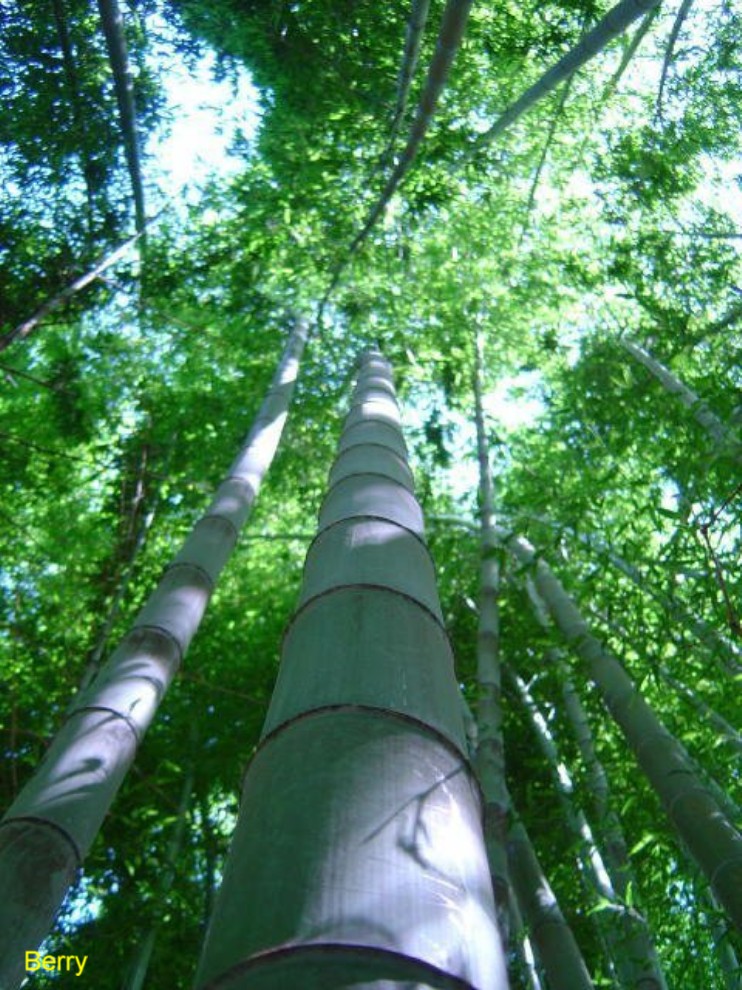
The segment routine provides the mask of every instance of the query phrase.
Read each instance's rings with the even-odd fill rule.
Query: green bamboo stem
[[[564,56],[500,115],[492,126],[474,141],[469,157],[473,156],[496,139],[536,103],[601,51],[639,17],[656,7],[660,0],[621,0]]]
[[[508,847],[509,874],[518,905],[540,963],[545,973],[549,990],[594,990],[593,983],[571,930],[565,919],[555,895],[541,867],[527,831],[521,820],[514,816],[509,830]]]
[[[694,419],[703,429],[711,440],[717,454],[721,455],[726,454],[742,465],[742,445],[737,437],[727,428],[723,422],[712,410],[707,402],[700,397],[665,366],[654,358],[648,351],[625,337],[621,337],[619,342],[627,352],[650,372],[669,394],[675,395],[685,407],[690,410]]]
[[[279,673],[258,749],[245,777],[241,809],[196,978],[198,989],[325,990],[330,987],[419,985],[454,990],[505,990],[507,978],[499,939],[481,824],[481,803],[470,770],[460,696],[436,590],[433,565],[423,539],[423,516],[414,495],[389,365],[378,352],[365,353],[320,515],[318,533],[309,550],[297,609],[284,637]]]
[[[508,945],[509,895],[506,842],[509,800],[505,780],[505,758],[504,754],[498,595],[500,581],[497,537],[495,531],[494,495],[482,400],[482,339],[478,337],[476,343],[476,364],[473,383],[479,479],[480,552],[479,616],[477,638],[477,679],[479,692],[477,706],[478,739],[476,765],[485,800],[485,838],[503,944]]]
[[[245,443],[209,506],[162,577],[129,631],[90,687],[78,696],[73,708],[37,770],[11,806],[0,826],[0,988],[11,990],[23,979],[24,952],[37,946],[50,929],[56,913],[98,831],[142,739],[200,623],[219,574],[227,562],[279,443],[306,339],[304,322],[296,321],[272,383]]]
[[[593,680],[600,690],[607,707],[621,729],[638,762],[661,801],[671,822],[709,882],[717,898],[736,926],[742,929],[742,836],[722,810],[697,773],[692,761],[679,741],[672,736],[642,696],[620,663],[592,634],[574,602],[544,560],[539,558],[529,542],[499,527],[499,536],[504,546],[524,565],[532,570],[535,585],[568,643],[585,662]]]
[[[391,126],[387,147],[382,157],[382,162],[387,161],[391,156],[406,109],[412,80],[417,67],[423,34],[427,20],[431,0],[412,0],[412,6],[406,29],[405,48],[399,74],[396,104]]]
[[[127,164],[134,198],[136,229],[140,236],[144,234],[146,223],[146,215],[134,97],[133,79],[129,66],[128,55],[122,15],[117,0],[97,0],[110,63],[112,71]]]

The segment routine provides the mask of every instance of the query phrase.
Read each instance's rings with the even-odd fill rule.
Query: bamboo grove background
[[[1,796],[5,810],[26,783],[80,687],[89,683],[134,619],[230,465],[261,405],[297,316],[311,331],[283,437],[240,542],[220,579],[202,625],[86,861],[84,875],[49,944],[58,952],[89,953],[97,986],[190,986],[234,822],[242,771],[254,751],[276,675],[282,630],[292,614],[360,350],[378,344],[394,367],[404,426],[463,695],[476,711],[480,560],[474,380],[479,339],[480,434],[489,445],[496,527],[529,540],[572,595],[601,646],[616,656],[732,818],[739,818],[740,529],[740,133],[742,24],[732,4],[635,5],[633,22],[580,69],[565,57],[602,24],[608,8],[590,3],[428,5],[314,2],[128,2],[53,1],[3,3],[0,235],[0,416]],[[610,967],[603,921],[612,910],[606,892],[589,885],[582,814],[595,833],[619,821],[631,870],[616,897],[646,920],[668,988],[735,987],[738,943],[569,645],[548,620],[525,567],[500,539],[491,551],[497,565],[506,789],[528,833],[596,987],[631,985]],[[215,76],[230,82],[244,63],[262,93],[258,135],[233,141],[241,166],[228,178],[213,176],[188,203],[168,196],[158,171],[157,138],[170,113],[163,79],[176,66],[194,67],[211,51]],[[558,64],[557,85],[504,130],[493,129]],[[503,417],[502,395],[537,414],[516,426]],[[435,46],[441,23],[458,47]]]

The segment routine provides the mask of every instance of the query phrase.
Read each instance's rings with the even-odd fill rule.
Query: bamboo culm
[[[508,844],[509,873],[518,905],[541,966],[544,970],[549,990],[594,990],[594,986],[578,946],[551,887],[541,867],[527,831],[521,820],[511,811],[513,818],[509,831]]]
[[[382,162],[388,161],[392,154],[397,135],[405,113],[410,88],[417,66],[422,39],[429,12],[430,0],[413,0],[410,15],[407,23],[404,53],[399,75],[396,105],[390,130],[390,134],[386,150],[382,156]]]
[[[49,931],[55,915],[88,850],[202,618],[217,579],[231,553],[275,453],[283,429],[307,334],[303,320],[294,326],[268,392],[242,448],[210,504],[143,607],[130,630],[88,689],[80,695],[40,765],[0,823],[0,989],[13,990],[23,979],[24,952],[38,945]]]
[[[640,693],[618,660],[593,636],[575,603],[546,563],[528,541],[499,527],[499,539],[521,564],[532,569],[535,586],[568,643],[587,665],[592,679],[601,692],[606,706],[621,729],[638,762],[661,801],[671,822],[695,861],[707,878],[717,898],[735,925],[742,930],[742,836],[725,814],[698,774],[692,760],[679,741],[672,736]]]
[[[622,336],[620,343],[628,353],[651,373],[667,392],[677,397],[683,405],[691,411],[693,417],[710,438],[717,454],[728,455],[738,463],[742,465],[742,445],[739,440],[726,426],[723,422],[711,409],[707,402],[700,397],[665,366],[654,358],[646,349]]]
[[[389,365],[379,352],[365,353],[320,514],[318,532],[308,552],[298,606],[284,637],[279,672],[258,748],[245,775],[241,808],[197,974],[197,989],[321,990],[350,985],[419,985],[451,990],[505,990],[507,983],[481,826],[481,802],[469,762],[460,695],[436,589],[434,568],[424,541],[422,513],[415,498]]]
[[[475,370],[473,384],[479,477],[480,555],[479,615],[477,638],[477,677],[479,692],[477,707],[477,737],[476,766],[485,798],[485,832],[487,852],[493,883],[500,930],[504,947],[508,946],[509,890],[507,871],[507,822],[509,801],[505,780],[505,757],[504,753],[498,594],[500,580],[498,554],[498,542],[494,527],[494,495],[482,400],[482,374],[483,358],[481,337],[477,336]]]
[[[122,15],[117,0],[98,0],[99,11],[113,77],[126,158],[134,198],[136,229],[140,235],[144,234],[146,222],[145,218],[146,214],[137,129],[133,79],[129,66],[128,55]]]
[[[546,72],[497,118],[494,124],[474,141],[469,156],[471,158],[503,133],[529,109],[603,49],[637,19],[657,6],[660,0],[622,0],[607,13],[568,53]]]

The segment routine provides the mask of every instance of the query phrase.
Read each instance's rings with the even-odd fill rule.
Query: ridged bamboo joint
[[[259,748],[246,773],[240,814],[197,975],[197,988],[315,990],[372,984],[387,988],[415,985],[466,990],[502,990],[507,984],[481,827],[481,799],[469,767],[459,695],[448,638],[443,627],[432,562],[423,539],[422,513],[413,492],[390,367],[379,352],[363,354],[357,382],[319,519],[318,533],[309,550],[299,602],[284,639],[279,674]]]

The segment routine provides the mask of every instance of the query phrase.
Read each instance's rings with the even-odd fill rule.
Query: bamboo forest
[[[742,7],[722,0],[0,0],[0,989],[183,990],[740,990],[742,986],[742,577]]]

